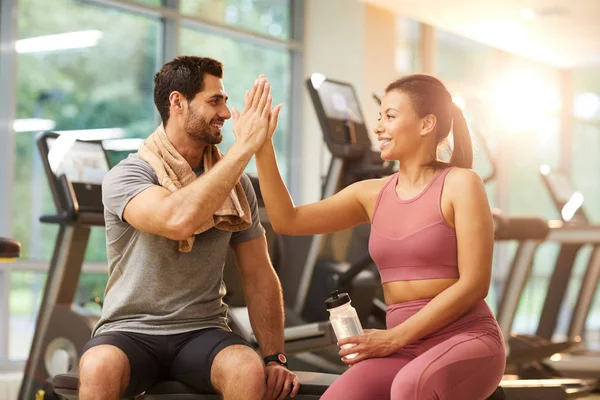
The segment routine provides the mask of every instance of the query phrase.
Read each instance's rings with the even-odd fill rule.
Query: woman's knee
[[[396,376],[392,383],[390,391],[390,400],[415,400],[420,399],[419,394],[420,376],[414,374],[407,370],[401,370]]]
[[[323,400],[332,400],[343,399],[347,400],[378,399],[384,400],[389,399],[392,380],[399,369],[403,366],[405,362],[400,360],[395,360],[391,358],[385,358],[381,359],[368,359],[354,365],[342,374],[329,388],[320,399]]]

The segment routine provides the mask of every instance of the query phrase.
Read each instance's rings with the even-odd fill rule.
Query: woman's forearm
[[[465,282],[459,281],[445,290],[435,297],[425,306],[419,311],[399,325],[391,329],[395,341],[397,341],[398,348],[408,345],[444,327],[458,319],[469,311],[478,302],[485,298],[485,294]]]
[[[294,221],[296,212],[295,207],[281,176],[277,163],[274,146],[270,141],[264,145],[255,155],[259,178],[260,187],[271,225],[276,232],[281,232],[285,227],[289,227]]]

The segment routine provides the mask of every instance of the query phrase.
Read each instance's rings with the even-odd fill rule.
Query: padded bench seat
[[[144,399],[151,400],[219,400],[221,397],[215,394],[204,393],[199,393],[183,383],[176,381],[161,381],[156,384],[144,394]],[[331,374],[295,371],[301,383],[301,387],[299,392],[295,399],[318,399],[335,380],[339,375]],[[78,371],[75,369],[66,374],[60,374],[54,377],[53,382],[53,386],[56,393],[64,397],[68,400],[78,400],[77,394],[78,382]],[[499,387],[494,394],[486,400],[505,400],[505,395],[504,390]]]
[[[208,393],[199,393],[188,386],[178,381],[161,381],[156,384],[144,394],[144,399],[153,400],[165,400],[169,399],[184,400],[219,400],[220,396]],[[318,399],[324,392],[334,381],[339,375],[298,371],[296,373],[299,379],[302,384],[299,393],[294,399]],[[52,381],[53,387],[55,392],[69,400],[77,400],[78,376],[78,371],[75,369],[68,373],[55,376]]]

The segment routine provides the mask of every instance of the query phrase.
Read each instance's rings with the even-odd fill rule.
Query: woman
[[[425,75],[411,75],[393,82],[386,88],[375,133],[378,138],[383,160],[399,160],[399,172],[388,178],[359,181],[331,197],[305,206],[294,207],[279,173],[272,143],[269,139],[256,156],[261,189],[269,218],[276,232],[291,235],[328,233],[345,229],[364,223],[372,223],[369,244],[370,254],[379,268],[387,307],[387,330],[367,330],[363,335],[340,341],[338,345],[351,344],[355,346],[338,353],[350,367],[322,396],[321,400],[384,399],[400,400],[435,399],[484,399],[493,393],[501,379],[505,366],[504,342],[495,318],[485,302],[490,283],[493,248],[493,222],[483,183],[477,174],[471,170],[473,158],[471,138],[462,112],[452,101],[451,95],[438,79]],[[440,162],[436,156],[438,148],[445,143],[452,127],[454,147],[450,163]],[[343,358],[351,353],[359,353],[354,359]],[[276,119],[280,108],[276,108],[273,115]]]

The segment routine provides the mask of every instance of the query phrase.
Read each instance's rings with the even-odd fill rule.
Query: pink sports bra
[[[369,253],[379,269],[382,283],[394,281],[445,278],[458,278],[457,242],[455,229],[444,220],[441,208],[441,195],[445,179],[451,168],[447,168],[439,171],[423,191],[411,200],[402,200],[397,196],[396,189],[398,178],[398,173],[392,176],[380,191],[375,207],[369,241]]]

